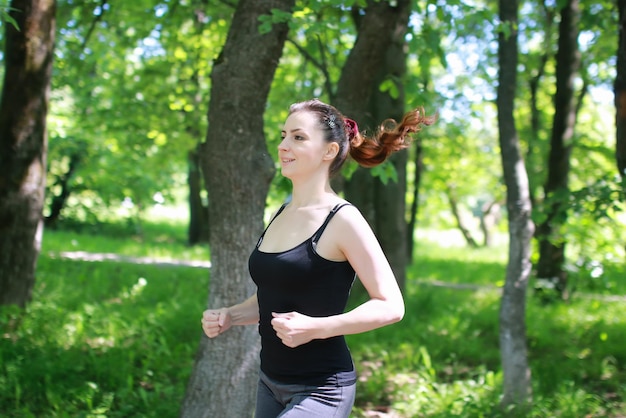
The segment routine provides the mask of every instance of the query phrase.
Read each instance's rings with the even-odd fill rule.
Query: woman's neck
[[[323,186],[314,187],[294,186],[292,192],[292,196],[289,205],[295,209],[319,206],[326,206],[331,200],[337,196],[330,186],[330,183]]]

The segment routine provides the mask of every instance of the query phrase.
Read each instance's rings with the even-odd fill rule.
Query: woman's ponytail
[[[360,165],[364,167],[374,167],[382,163],[393,153],[410,146],[411,140],[409,134],[420,132],[422,125],[432,125],[436,120],[436,116],[425,116],[423,108],[418,108],[405,114],[402,120],[399,124],[392,119],[388,119],[382,122],[377,131],[373,136],[365,136],[357,131],[352,137],[348,136],[350,147],[349,154]],[[347,126],[349,123],[350,119],[345,119]]]

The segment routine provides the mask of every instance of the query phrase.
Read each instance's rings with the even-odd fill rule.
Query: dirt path
[[[211,264],[210,261],[182,260],[163,259],[150,257],[136,257],[128,256],[112,253],[94,253],[82,251],[73,251],[69,252],[47,253],[52,258],[61,258],[75,260],[96,262],[107,261],[141,264],[147,264],[167,267],[174,266],[181,266],[203,268],[210,268]]]
[[[210,261],[161,259],[150,257],[136,257],[128,256],[112,253],[94,253],[82,251],[72,251],[70,252],[47,253],[52,258],[60,258],[93,262],[108,261],[141,264],[147,264],[166,267],[173,267],[182,266],[208,269],[211,265]],[[416,284],[426,286],[442,287],[452,289],[476,291],[479,290],[490,290],[501,292],[501,287],[493,285],[482,285],[462,283],[451,283],[433,280],[411,280]],[[584,293],[577,292],[573,297],[578,298],[598,300],[609,302],[619,302],[626,303],[626,295],[608,295]]]

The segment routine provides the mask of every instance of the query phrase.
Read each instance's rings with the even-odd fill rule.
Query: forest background
[[[44,299],[46,282],[60,255],[108,257],[105,250],[128,256],[145,256],[155,242],[174,248],[167,255],[211,261],[224,257],[228,273],[212,270],[208,304],[231,301],[251,290],[240,263],[265,219],[287,196],[289,188],[268,160],[275,159],[280,127],[290,103],[316,96],[333,103],[369,130],[375,121],[420,106],[440,116],[437,124],[422,131],[411,149],[379,168],[365,171],[349,165],[335,186],[360,207],[380,237],[406,294],[412,295],[423,282],[488,289],[489,315],[482,327],[468,324],[464,338],[485,337],[484,345],[470,345],[477,351],[497,345],[498,336],[484,337],[485,328],[498,334],[497,289],[506,289],[506,249],[511,237],[506,172],[512,165],[503,156],[500,100],[502,80],[501,46],[515,34],[519,47],[514,84],[514,117],[527,179],[527,194],[536,228],[527,254],[533,273],[516,277],[531,288],[529,310],[547,321],[575,323],[578,313],[589,318],[572,351],[547,344],[552,328],[535,328],[529,341],[531,360],[540,361],[543,343],[547,361],[570,360],[568,371],[585,364],[578,375],[565,377],[548,391],[546,382],[529,381],[538,395],[530,412],[536,416],[619,416],[623,413],[624,361],[616,334],[623,326],[620,315],[625,259],[623,195],[615,102],[620,14],[617,2],[529,1],[514,2],[520,23],[510,26],[502,17],[502,4],[477,1],[363,1],[283,2],[58,0],[55,8],[56,38],[47,117],[46,191],[39,217],[46,223],[36,282],[23,281],[22,311],[3,310],[2,403],[13,416],[43,413],[25,400],[22,392],[36,390],[51,417],[73,408],[87,415],[125,416],[123,395],[149,406],[154,392],[180,395],[181,379],[190,379],[181,415],[219,416],[219,407],[232,411],[249,409],[250,398],[216,391],[219,381],[251,382],[247,369],[233,381],[233,364],[248,357],[236,355],[216,363],[201,360],[238,346],[254,353],[253,331],[209,348],[203,338],[193,373],[167,374],[179,389],[156,390],[149,357],[141,360],[136,347],[126,338],[142,376],[136,378],[131,364],[108,383],[92,376],[68,399],[50,389],[51,369],[29,377],[22,372],[28,335],[36,329],[30,292]],[[527,388],[506,402],[506,356],[501,352],[504,372],[493,360],[432,347],[455,326],[420,331],[440,336],[415,345],[383,333],[390,345],[378,346],[366,338],[357,352],[364,365],[363,396],[354,413],[371,414],[373,408],[402,416],[427,416],[421,393],[446,399],[430,416],[491,416],[530,400]],[[231,71],[232,83],[215,84],[217,64],[229,65],[227,43],[249,34],[268,38],[280,30],[273,45],[275,67],[254,67],[254,50],[273,51],[262,43],[239,46],[248,61]],[[456,303],[453,293],[433,294],[419,287],[421,300],[408,302],[411,311],[428,323],[433,299],[443,305]],[[498,274],[479,269],[475,277],[445,268],[456,260],[474,261],[492,257],[503,267]],[[115,347],[113,325],[79,343],[96,358]],[[377,51],[374,39],[359,65],[350,62],[368,36],[391,39]],[[156,212],[175,222],[177,232],[150,233]],[[125,235],[140,246],[98,241],[91,245],[85,235],[105,236]],[[403,363],[388,350],[408,359],[402,372],[376,373],[378,362]],[[8,96],[6,83],[3,92],[3,129],[18,100]],[[229,188],[243,196],[254,203],[242,210],[227,199]],[[247,101],[212,100],[218,93],[242,100],[242,89],[258,98],[256,108]],[[147,283],[134,277],[124,298],[132,300]],[[267,90],[243,83],[246,72],[267,80]],[[163,331],[155,344],[171,356],[170,331]],[[6,8],[4,26],[7,34],[19,19]],[[57,280],[73,282],[90,280],[79,270]],[[261,128],[261,134],[248,139],[248,119]],[[14,261],[5,255],[0,266],[5,275]],[[112,315],[121,324],[131,324],[122,310]],[[521,309],[521,336],[526,342],[525,309]],[[192,327],[183,356],[194,350]],[[15,242],[5,228],[1,240],[6,247]],[[10,6],[40,5],[47,2],[13,1]],[[427,266],[435,257],[441,261],[438,274]],[[3,148],[2,173],[8,165],[9,148]],[[68,334],[56,350],[72,347]],[[361,77],[375,61],[368,84]],[[11,280],[2,280],[3,300]],[[69,309],[61,304],[46,307],[53,311]],[[236,241],[212,248],[208,242]],[[444,387],[452,393],[451,400],[440,394]],[[193,391],[211,396],[194,400]],[[184,251],[176,246],[181,240],[190,246]],[[441,369],[432,364],[431,355],[441,362]],[[2,50],[11,47],[4,34]],[[538,376],[556,375],[552,369]],[[180,224],[187,233],[180,239]]]

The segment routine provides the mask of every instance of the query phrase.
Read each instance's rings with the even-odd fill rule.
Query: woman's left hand
[[[271,323],[277,335],[287,347],[294,348],[307,343],[315,338],[315,334],[317,330],[315,326],[315,319],[297,312],[291,312],[287,313],[272,313],[273,318]]]

